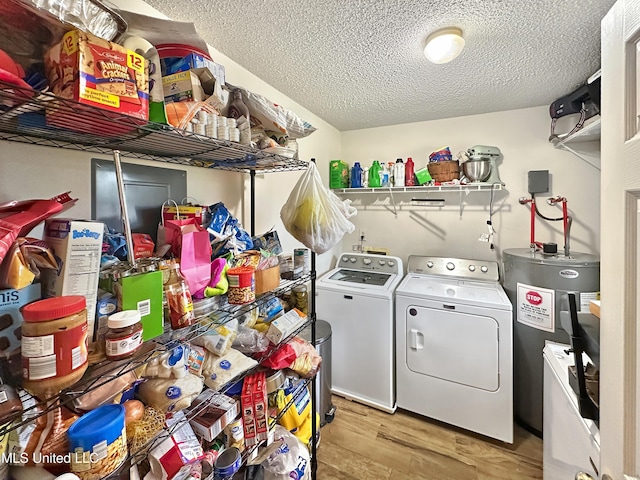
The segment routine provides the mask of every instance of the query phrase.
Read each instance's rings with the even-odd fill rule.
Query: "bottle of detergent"
[[[381,175],[382,168],[378,160],[375,160],[369,170],[369,187],[372,188],[381,186]]]
[[[399,187],[405,187],[405,166],[402,159],[398,158],[394,166],[394,186]]]
[[[394,177],[395,169],[395,163],[393,162],[388,162],[387,167],[388,165],[389,175],[389,179],[388,186],[391,187],[396,185]]]
[[[410,156],[407,160],[405,167],[405,186],[415,186],[414,163],[411,157]]]
[[[382,167],[381,174],[380,172],[381,178],[381,186],[384,187],[388,187],[389,185],[389,170],[387,164],[384,164]]]
[[[362,187],[366,188],[369,187],[369,167],[364,167],[362,170]]]
[[[351,177],[350,188],[362,188],[362,169],[359,162],[355,162],[351,170]]]

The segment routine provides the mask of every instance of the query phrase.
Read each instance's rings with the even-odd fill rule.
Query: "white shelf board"
[[[570,136],[558,136],[553,142],[556,147],[563,147],[563,146],[575,143],[580,143],[600,140],[601,132],[601,119],[599,116],[598,118]]]
[[[503,185],[498,183],[491,184],[484,182],[480,182],[461,185],[420,186],[408,187],[398,187],[354,188],[332,189],[335,194],[347,194],[352,195],[376,193],[380,194],[391,193],[395,194],[408,193],[446,192],[457,192],[461,191],[465,192],[484,191],[498,191],[503,189]]]

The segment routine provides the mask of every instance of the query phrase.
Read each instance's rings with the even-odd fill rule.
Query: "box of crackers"
[[[49,83],[51,93],[59,97],[95,107],[115,115],[92,115],[91,121],[87,121],[87,113],[60,102],[55,102],[47,108],[47,123],[54,126],[93,133],[107,134],[111,133],[118,134],[135,128],[135,124],[144,124],[148,118],[149,89],[148,70],[148,63],[142,56],[113,42],[104,40],[89,33],[76,29],[66,33],[60,42],[51,48],[45,55],[45,70]],[[133,117],[135,121],[117,121],[121,115]],[[102,120],[113,118],[112,122]]]

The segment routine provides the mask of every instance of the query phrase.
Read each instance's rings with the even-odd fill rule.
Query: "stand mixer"
[[[477,145],[468,149],[466,153],[471,161],[478,160],[488,160],[490,163],[490,168],[491,172],[489,178],[484,182],[489,184],[498,183],[504,186],[505,185],[500,179],[497,167],[497,160],[504,158],[498,147],[482,145]]]

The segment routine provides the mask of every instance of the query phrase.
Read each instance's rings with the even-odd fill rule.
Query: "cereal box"
[[[61,42],[50,49],[45,55],[45,69],[52,93],[60,97],[96,107],[118,114],[122,114],[141,119],[144,124],[148,117],[149,87],[147,62],[142,56],[119,45],[79,30],[72,30],[64,35]],[[58,127],[78,129],[92,133],[119,133],[132,129],[132,126],[122,124],[114,125],[109,121],[95,122],[69,121],[69,110],[66,111],[58,104],[47,109],[47,123]],[[105,131],[105,126],[111,127]]]
[[[43,298],[71,295],[83,295],[86,299],[86,303],[89,339],[93,337],[102,245],[104,223],[57,218],[45,220],[44,241],[50,246],[60,266],[59,272],[49,269],[43,270],[41,277]]]

